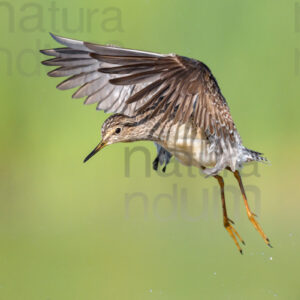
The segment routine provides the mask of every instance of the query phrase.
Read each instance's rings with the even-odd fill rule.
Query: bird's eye
[[[116,128],[115,133],[118,134],[121,132],[121,128]]]

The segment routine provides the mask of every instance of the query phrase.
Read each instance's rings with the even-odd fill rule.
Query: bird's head
[[[103,123],[101,131],[102,139],[100,143],[96,147],[85,159],[84,162],[88,160],[104,147],[108,145],[120,142],[130,142],[135,140],[134,128],[136,123],[134,118],[130,117],[120,114],[116,114],[111,116]]]

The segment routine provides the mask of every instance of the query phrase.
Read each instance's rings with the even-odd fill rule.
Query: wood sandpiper
[[[238,182],[249,219],[266,243],[271,247],[269,240],[256,220],[255,215],[250,209],[239,171],[244,163],[256,161],[266,161],[262,154],[244,147],[231,115],[226,101],[220,90],[216,80],[208,67],[203,62],[174,54],[165,55],[156,53],[127,49],[111,45],[100,45],[56,36],[51,34],[54,39],[65,47],[45,50],[40,50],[43,54],[55,57],[42,62],[46,65],[59,67],[47,74],[52,77],[69,77],[56,87],[63,90],[79,87],[72,97],[76,98],[87,97],[84,103],[89,104],[97,103],[97,109],[109,113],[115,113],[102,124],[102,140],[94,150],[88,155],[84,161],[88,160],[101,149],[108,145],[120,142],[151,141],[156,144],[158,154],[152,165],[156,170],[159,164],[164,165],[163,172],[172,155],[179,160],[183,165],[200,167],[206,175],[216,178],[220,187],[223,212],[223,220],[224,226],[242,254],[238,240],[244,244],[243,240],[233,226],[233,222],[227,215],[224,191],[224,182],[220,172],[225,169],[231,171]]]

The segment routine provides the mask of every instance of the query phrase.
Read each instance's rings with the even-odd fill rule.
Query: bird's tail
[[[262,156],[264,154],[253,150],[251,150],[247,148],[244,149],[245,153],[246,157],[247,157],[247,161],[253,161],[264,162],[268,163],[270,161],[267,158]]]

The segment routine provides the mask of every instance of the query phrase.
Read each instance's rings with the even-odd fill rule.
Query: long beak
[[[91,153],[84,159],[84,164],[87,161],[99,151],[106,146],[106,143],[102,141],[101,141]]]

